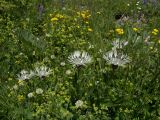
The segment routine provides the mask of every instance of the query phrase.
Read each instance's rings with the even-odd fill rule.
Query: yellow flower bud
[[[19,102],[23,102],[25,98],[24,97],[23,95],[19,95],[18,94],[17,99]]]
[[[58,21],[58,19],[59,18],[55,17],[51,19],[52,23],[54,21]]]
[[[88,27],[88,31],[91,32],[94,30],[90,28],[89,29]]]
[[[133,28],[133,31],[138,32],[138,29],[137,28]]]
[[[124,33],[123,29],[119,28],[118,28],[114,30],[118,33],[117,34],[121,35],[125,34]]]

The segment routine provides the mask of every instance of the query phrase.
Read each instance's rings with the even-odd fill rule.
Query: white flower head
[[[128,44],[128,41],[123,41],[122,39],[122,41],[119,39],[117,39],[112,42],[113,48],[111,49],[118,49],[116,48],[121,49]]]
[[[42,94],[43,92],[44,91],[40,88],[37,88],[36,91],[37,94]]]
[[[36,73],[35,74],[40,77],[40,78],[45,77],[51,74],[52,70],[51,71],[48,67],[44,66],[38,66],[40,67],[36,67],[35,70]]]
[[[66,69],[66,75],[68,75],[72,74],[72,71],[68,69],[67,71]]]
[[[32,98],[34,95],[32,92],[30,94],[29,92],[27,96],[30,98]]]
[[[60,64],[61,66],[65,66],[65,62],[61,62]]]
[[[80,51],[76,51],[74,52],[68,57],[68,61],[75,66],[83,66],[89,63],[91,63],[92,59],[90,55],[86,52],[85,51],[81,52]]]
[[[125,55],[122,53],[118,53],[117,50],[112,50],[103,55],[103,58],[108,62],[106,63],[118,66],[123,66],[128,63],[130,62],[130,60],[127,55]]]
[[[52,58],[50,59],[55,59],[56,58],[54,54],[50,56]]]
[[[28,71],[24,70],[23,70],[19,73],[21,74],[16,75],[18,76],[18,80],[27,80],[31,78],[32,77],[30,73]]]
[[[77,100],[75,104],[76,108],[79,108],[83,106],[84,102],[82,100],[78,100],[78,102]]]

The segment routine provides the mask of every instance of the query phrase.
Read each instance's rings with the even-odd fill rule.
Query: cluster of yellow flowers
[[[23,102],[25,98],[23,95],[19,95],[18,94],[17,99],[19,102]]]
[[[138,32],[140,30],[137,28],[133,28],[133,31]]]
[[[94,30],[92,28],[88,28],[88,31],[91,32]]]
[[[122,35],[124,34],[124,30],[121,28],[116,28],[115,30],[117,34]]]
[[[154,35],[157,35],[159,32],[159,30],[157,29],[153,29],[151,33]]]
[[[85,11],[77,12],[77,14],[83,18],[84,21],[85,19],[85,23],[88,24],[90,23],[87,21],[90,17],[91,15],[89,12],[89,10],[83,10]],[[92,32],[93,30],[93,29],[89,27],[88,30],[88,32]]]
[[[89,19],[91,16],[90,11],[88,10],[82,10],[84,11],[80,11],[76,12],[75,16],[73,13],[72,16],[65,14],[58,13],[54,14],[52,14],[48,15],[52,18],[50,20],[55,26],[55,24],[60,25],[61,25],[61,30],[64,34],[65,30],[65,26],[64,24],[68,23],[68,27],[69,26],[67,30],[70,31],[74,30],[75,26],[77,28],[81,31],[81,30],[85,30],[89,32],[93,32],[93,30],[91,26],[90,27]],[[79,25],[79,21],[81,21],[86,24],[83,24],[82,27],[80,23]],[[62,20],[65,19],[65,21]],[[78,28],[82,28],[80,29]]]
[[[78,12],[76,13],[84,19],[84,20],[88,20],[90,18],[91,14],[90,15],[89,10],[83,10],[85,11]]]
[[[60,14],[56,14],[55,16],[51,18],[51,20],[52,22],[57,21],[64,18],[64,16]],[[49,15],[52,16],[52,14]]]

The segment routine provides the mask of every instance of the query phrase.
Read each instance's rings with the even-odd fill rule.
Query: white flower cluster
[[[103,57],[107,62],[109,64],[115,65],[118,66],[123,66],[128,63],[130,62],[130,60],[128,56],[117,50],[121,49],[129,43],[126,41],[120,41],[119,39],[115,39],[117,40],[113,41],[112,46],[113,44],[112,50],[104,54]],[[87,64],[92,62],[92,58],[88,53],[83,51],[84,52],[78,51],[73,52],[68,58],[68,61],[74,66],[78,67],[81,66],[85,66]]]
[[[52,70],[45,66],[39,66],[41,67],[36,67],[35,70],[35,75],[39,76],[40,78],[45,77],[51,74]]]
[[[17,76],[19,77],[16,79],[21,80],[28,80],[35,76],[41,77],[40,78],[49,76],[52,72],[52,70],[45,66],[38,66],[40,67],[36,67],[35,70],[36,71],[31,71],[29,72],[25,70],[22,70]]]
[[[103,55],[103,58],[108,62],[106,63],[118,66],[123,66],[128,63],[130,62],[130,60],[127,55],[125,55],[122,53],[118,53],[116,49],[115,49],[113,50],[112,50]]]
[[[86,52],[85,51],[81,52],[79,51],[75,51],[75,52],[71,54],[68,58],[68,61],[75,66],[79,67],[77,66],[83,66],[89,63],[91,63],[92,59],[90,55]]]
[[[129,57],[125,54],[124,55],[122,51],[118,51],[118,50],[123,48],[124,46],[128,45],[128,41],[126,41],[122,40],[122,41],[119,39],[115,39],[112,44],[113,45],[112,50],[104,54],[103,57],[106,61],[108,64],[119,66],[124,66],[126,64],[130,62],[130,61]]]
[[[18,76],[18,80],[27,80],[31,78],[32,76],[33,78],[33,72],[31,71],[29,72],[25,70],[23,70],[19,73],[21,74],[16,75]]]
[[[43,93],[43,89],[39,88],[37,88],[35,92],[34,94],[34,92],[27,93],[29,94],[27,95],[29,99],[30,98],[34,97],[34,95],[35,93],[37,93],[35,94],[39,95]]]
[[[84,102],[82,100],[78,100],[78,102],[77,100],[75,104],[76,108],[79,108],[83,106]]]
[[[113,45],[112,50],[104,54],[103,57],[107,62],[109,64],[115,65],[118,66],[122,66],[130,62],[130,61],[129,57],[121,52],[120,52],[116,49],[121,49],[129,43],[126,41],[121,41],[118,39],[117,39],[111,44]],[[43,65],[35,68],[35,71],[30,71],[22,70],[17,76],[19,77],[16,79],[21,80],[28,80],[32,78],[33,76],[37,76],[41,78],[48,76],[52,73],[52,70],[49,68]],[[82,52],[77,50],[70,55],[69,54],[68,60],[73,66],[77,67],[84,66],[92,62],[92,58],[88,53],[84,51]],[[61,62],[60,66],[65,66],[65,62]],[[67,70],[66,74],[70,74],[69,70],[68,72]]]

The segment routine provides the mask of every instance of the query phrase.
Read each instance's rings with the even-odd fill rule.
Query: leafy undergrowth
[[[63,0],[59,1],[43,1],[34,0],[12,1],[2,0],[0,8],[1,17],[0,20],[1,25],[0,34],[1,32],[0,41],[0,119],[5,120],[96,120],[160,120],[160,80],[160,17],[160,13],[158,9],[160,5],[159,1],[135,1],[129,2],[126,0],[90,0],[86,1],[82,0],[68,1]]]

